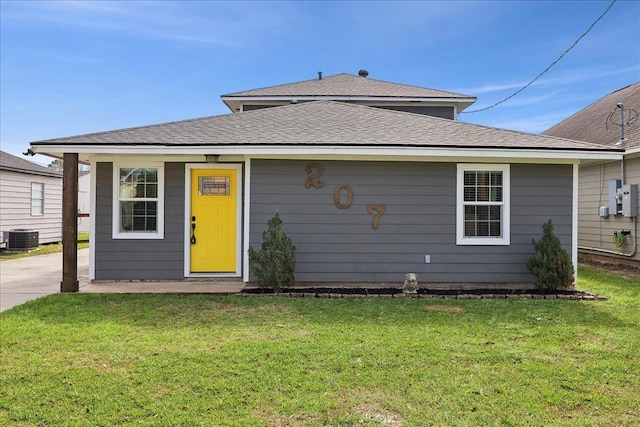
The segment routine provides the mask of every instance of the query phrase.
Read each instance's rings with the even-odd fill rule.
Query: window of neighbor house
[[[457,178],[457,245],[508,245],[510,241],[510,170],[509,165],[483,164],[459,164]]]
[[[152,167],[126,167],[122,165],[114,165],[114,219],[113,238],[129,238],[156,239],[163,238],[163,170],[162,166]]]
[[[40,216],[44,215],[44,183],[31,182],[31,216]]]

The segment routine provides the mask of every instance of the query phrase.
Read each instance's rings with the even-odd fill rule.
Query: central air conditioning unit
[[[35,249],[39,247],[39,234],[38,230],[18,229],[14,229],[4,233],[4,239],[7,245],[7,250],[16,250],[21,251]]]

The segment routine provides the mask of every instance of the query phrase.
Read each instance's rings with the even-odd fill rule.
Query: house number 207
[[[343,210],[349,209],[353,202],[353,191],[350,185],[346,184],[338,184],[334,190],[333,195],[334,203],[337,208]],[[312,187],[320,189],[324,186],[323,171],[323,166],[317,162],[312,162],[306,165],[305,171],[308,175],[305,181],[305,187],[308,189]],[[386,204],[367,204],[367,212],[369,215],[374,214],[372,225],[372,229],[378,229],[379,221],[382,216],[385,212],[386,208]]]

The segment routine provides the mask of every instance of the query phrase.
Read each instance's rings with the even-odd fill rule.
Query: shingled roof
[[[475,102],[476,98],[472,96],[427,88],[389,82],[343,73],[326,77],[250,90],[221,95],[222,100],[235,112],[239,99],[252,99],[289,100],[298,98],[307,99],[345,100],[356,99],[404,100],[418,101],[445,102],[457,104],[460,111]]]
[[[62,177],[62,172],[58,171],[39,165],[35,163],[10,154],[0,150],[0,170],[4,170],[25,173],[58,177]]]
[[[627,149],[640,147],[640,94],[640,82],[639,82],[613,92],[590,105],[554,126],[543,132],[544,135],[555,136],[605,145],[613,147]],[[618,102],[624,104],[625,116],[624,136],[626,141],[622,144],[616,145],[620,139],[620,110],[617,106]]]
[[[314,79],[298,82],[238,92],[222,95],[224,97],[269,96],[355,96],[380,97],[412,97],[435,98],[474,98],[470,96],[438,90],[389,82],[342,73],[336,75],[328,76],[321,79]]]
[[[224,115],[62,138],[33,142],[32,146],[46,152],[47,145],[94,146],[148,146],[185,147],[208,146],[323,146],[426,147],[576,150],[599,151],[610,149],[605,146],[547,136],[542,136],[460,122],[423,115],[332,101],[316,101]]]

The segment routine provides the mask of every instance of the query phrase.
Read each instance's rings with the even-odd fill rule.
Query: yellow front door
[[[191,199],[190,236],[190,267],[192,273],[226,273],[237,272],[237,231],[238,173],[236,169],[191,169]]]

